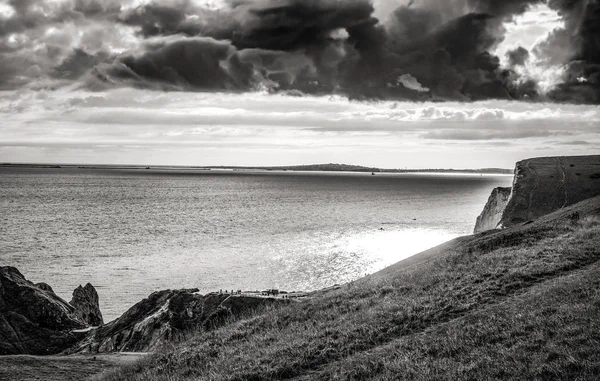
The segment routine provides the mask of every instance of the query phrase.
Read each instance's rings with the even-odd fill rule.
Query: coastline
[[[221,345],[220,335],[228,335],[230,327],[253,330],[252,325],[256,323],[262,329],[274,321],[312,319],[313,323],[328,327],[335,311],[344,315],[344,324],[361,324],[354,329],[374,329],[397,340],[421,332],[421,319],[435,329],[458,322],[471,316],[485,315],[485,310],[502,308],[521,309],[523,303],[529,304],[543,293],[543,305],[553,305],[553,289],[560,288],[564,294],[577,292],[583,280],[596,279],[599,270],[597,244],[600,225],[600,188],[586,188],[579,194],[569,193],[570,198],[554,205],[542,204],[547,209],[539,210],[540,203],[518,204],[519,214],[540,213],[533,219],[497,229],[491,229],[457,238],[403,260],[376,273],[348,283],[306,293],[297,293],[295,298],[287,298],[278,290],[267,290],[258,295],[254,292],[228,291],[197,296],[198,290],[167,290],[155,293],[134,306],[116,321],[86,330],[71,330],[86,336],[74,347],[62,353],[100,352],[113,354],[130,348],[139,352],[135,367],[122,366],[128,362],[119,356],[101,357],[99,363],[89,366],[90,374],[109,372],[98,379],[139,380],[138,375],[156,371],[155,363],[179,355],[178,348],[183,348],[184,353],[200,351],[186,366],[190,367],[202,359],[202,346],[189,345],[190,340],[217,340],[211,345]],[[13,356],[0,358],[8,363],[6,372],[15,372],[18,367],[44,372],[50,367],[50,377],[63,377],[55,370],[66,364],[62,370],[73,373],[78,366],[87,371],[89,362],[99,358],[75,354],[57,357]],[[513,185],[519,192],[512,192],[507,205],[513,204],[531,192],[531,199],[563,192],[568,186],[569,173],[563,177],[563,187],[538,189],[537,180],[529,175],[517,175]],[[343,361],[341,354],[363,339],[362,350],[379,351],[392,343],[386,338],[369,339],[360,335],[354,338],[341,337],[338,341],[328,341],[334,348],[326,361]],[[263,335],[275,335],[271,339],[280,346],[291,340],[308,340],[307,346],[321,338],[321,329],[312,329],[300,335],[293,329],[285,334],[277,323],[275,332],[269,328],[252,340],[263,340]],[[396,309],[410,307],[405,313],[419,315],[409,319],[402,329],[408,331],[397,337],[386,317]],[[314,368],[310,355],[298,364],[285,360],[279,365],[282,371],[300,375]],[[573,176],[589,178],[590,184],[598,185],[595,164],[586,173],[580,163],[600,159],[596,156],[571,164]],[[372,316],[382,320],[376,324],[358,311],[366,307],[387,310]],[[544,330],[547,322],[541,309],[526,321],[534,321]],[[38,286],[24,280],[18,281],[42,294],[53,291],[48,285]],[[225,352],[242,350],[247,343],[245,339],[221,348]],[[560,301],[561,312],[571,310],[572,296]],[[193,318],[205,328],[198,330],[180,322]],[[167,371],[174,375],[194,369],[174,366]],[[585,325],[587,309],[571,323]],[[264,359],[273,359],[277,348],[262,353]],[[527,161],[528,169],[545,163],[541,160]],[[503,218],[516,211],[505,206]],[[436,333],[426,345],[435,345],[438,339]],[[324,310],[323,305],[337,305],[334,311]],[[208,304],[216,309],[206,312],[203,307]],[[311,314],[303,315],[305,309],[317,309]],[[408,307],[396,303],[398,298],[404,300]],[[385,304],[389,294],[395,303]],[[322,368],[324,378],[332,370]],[[470,350],[471,343],[465,343],[464,351]],[[265,371],[260,366],[254,370],[260,374]],[[353,369],[354,361],[344,365]],[[165,350],[155,351],[167,343]],[[220,362],[230,361],[226,355]],[[474,328],[467,323],[464,329]]]

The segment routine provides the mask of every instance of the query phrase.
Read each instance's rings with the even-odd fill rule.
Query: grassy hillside
[[[322,293],[309,300],[266,311],[212,332],[197,332],[186,341],[151,356],[135,365],[125,367],[104,376],[102,380],[322,380],[338,379],[342,380],[537,379],[541,380],[564,379],[592,380],[600,378],[600,198],[594,198],[524,226],[459,239],[337,290]]]

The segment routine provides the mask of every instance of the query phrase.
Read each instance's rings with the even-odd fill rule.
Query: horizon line
[[[403,172],[448,171],[509,171],[512,173],[513,169],[497,167],[473,168],[391,168],[382,167],[367,166],[356,164],[334,163],[298,164],[294,165],[253,165],[249,166],[233,165],[181,165],[159,164],[110,164],[88,163],[34,162],[0,162],[0,167],[20,166],[45,167],[54,167],[58,166],[65,167],[84,167],[88,169],[93,169],[94,167],[113,168],[121,168],[125,167],[134,169],[141,168],[170,168],[193,169],[219,169],[272,170],[302,170],[302,168],[325,166],[329,166],[352,167],[366,171],[394,171]],[[345,171],[351,172],[349,169]]]

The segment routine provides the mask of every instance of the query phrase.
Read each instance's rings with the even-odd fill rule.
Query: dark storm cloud
[[[510,66],[523,66],[527,60],[528,60],[530,55],[528,50],[520,46],[508,52],[507,54],[509,61]]]
[[[173,90],[200,91],[204,90],[241,91],[260,89],[297,94],[339,93],[355,98],[430,100],[544,99],[534,81],[520,78],[517,71],[501,67],[499,58],[491,53],[504,36],[503,24],[540,0],[447,0],[408,0],[401,4],[384,20],[375,19],[375,6],[368,0],[226,0],[226,6],[213,9],[196,0],[152,0],[139,5],[111,0],[74,0],[58,2],[47,0],[9,0],[10,14],[0,17],[0,88],[13,88],[43,77],[82,82],[93,88],[122,85]],[[549,94],[551,99],[569,102],[600,103],[600,20],[598,0],[550,0],[548,5],[558,10],[566,22],[566,29],[554,31],[547,40],[535,47],[536,55],[551,64],[568,64],[568,72],[564,82]],[[107,33],[124,27],[137,41],[134,47],[114,47],[123,38]],[[527,50],[521,48],[509,52],[509,66],[523,65],[529,56]],[[84,36],[78,37],[65,30],[69,25]]]
[[[53,77],[63,79],[69,79],[74,80],[83,76],[90,68],[100,64],[102,62],[106,62],[112,60],[109,54],[102,52],[95,54],[90,54],[83,50],[84,49],[75,48],[60,64],[53,68],[50,74]]]
[[[200,7],[190,0],[180,0],[173,2],[154,2],[139,7],[127,12],[120,18],[123,23],[140,27],[140,33],[146,37],[162,35],[183,34],[189,36],[203,35],[219,39],[229,39],[238,49],[251,48],[258,48],[270,50],[287,50],[302,48],[327,38],[330,31],[340,28],[346,28],[369,21],[374,10],[373,6],[367,0],[280,0],[276,1],[252,0],[228,0],[229,10],[212,10]]]
[[[560,10],[566,22],[565,33],[555,33],[547,43],[546,49],[558,51],[568,51],[573,53],[566,62],[568,63],[568,71],[566,80],[549,94],[552,99],[565,102],[588,103],[600,104],[600,0],[551,0],[550,5]]]
[[[182,89],[233,90],[248,89],[253,72],[251,66],[240,61],[238,51],[226,41],[218,41],[211,38],[196,37],[186,39],[168,40],[150,44],[144,54],[140,56],[127,55],[119,58],[117,63],[99,66],[94,69],[96,76],[120,80],[135,86],[151,87],[155,86],[167,89]]]
[[[493,98],[510,99],[537,96],[536,88],[526,81],[514,81],[515,74],[500,68],[500,60],[488,52],[503,38],[502,22],[508,17],[523,12],[532,1],[451,1],[447,6],[431,1],[412,1],[396,9],[389,22],[383,24],[373,17],[374,8],[368,0],[278,0],[267,1],[229,0],[229,8],[217,10],[203,8],[188,0],[174,1],[155,1],[123,13],[119,19],[125,24],[139,27],[139,33],[145,37],[172,35],[207,36],[230,41],[242,63],[250,63],[253,70],[251,77],[241,82],[242,90],[257,83],[281,91],[298,90],[308,93],[322,93],[339,92],[355,98],[382,98],[422,100],[473,100]],[[448,17],[448,7],[458,7],[468,5],[471,13]],[[410,76],[423,87],[402,86],[402,76]],[[285,60],[292,52],[296,54],[300,67]],[[248,49],[257,49],[252,53],[242,53]],[[170,82],[163,75],[159,80]],[[189,88],[199,88],[191,82]],[[421,88],[431,90],[424,93]]]

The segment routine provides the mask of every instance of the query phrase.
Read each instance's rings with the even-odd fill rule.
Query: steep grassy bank
[[[272,309],[212,332],[198,332],[186,341],[153,355],[134,365],[123,368],[104,376],[101,380],[254,380],[403,379],[420,380],[443,379],[599,379],[600,370],[600,198],[596,197],[565,209],[526,225],[459,239],[337,290],[324,293],[306,301]]]

